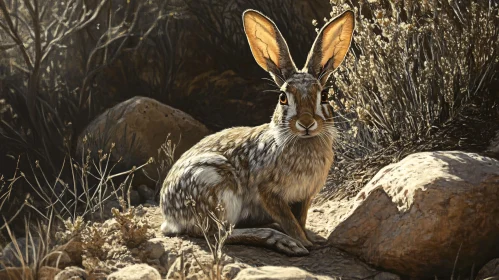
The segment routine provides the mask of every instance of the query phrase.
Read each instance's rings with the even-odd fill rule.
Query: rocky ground
[[[108,252],[94,272],[89,273],[70,265],[60,272],[55,279],[70,279],[70,275],[80,275],[78,279],[97,279],[114,271],[107,279],[207,279],[213,264],[213,259],[206,241],[200,238],[192,238],[187,236],[171,237],[164,237],[159,230],[162,219],[159,207],[152,205],[144,207],[140,206],[135,209],[135,214],[143,220],[148,222],[149,228],[149,234],[148,239],[135,248],[130,248],[117,242],[121,238],[118,234],[120,225],[114,218],[98,225],[104,234],[108,234],[102,247]],[[298,257],[289,257],[273,251],[263,248],[238,245],[225,245],[223,249],[225,254],[220,267],[222,279],[245,279],[249,278],[268,279],[320,279],[321,275],[326,279],[400,279],[396,275],[389,273],[383,273],[364,263],[358,259],[341,250],[321,242],[314,247],[308,256]],[[309,230],[317,234],[317,238],[325,242],[330,232],[329,225],[335,222],[329,218],[331,214],[337,212],[338,203],[331,202],[323,205],[314,207],[310,210],[308,226]],[[61,259],[63,265],[73,263],[78,252],[67,252]],[[130,270],[127,266],[148,264],[136,270]],[[245,271],[241,276],[237,276],[241,271]],[[54,279],[49,277],[42,279]]]
[[[307,225],[318,241],[308,256],[289,257],[264,248],[236,245],[225,245],[217,267],[207,242],[203,239],[185,236],[164,237],[159,230],[162,219],[159,207],[155,205],[141,205],[126,213],[115,212],[114,217],[102,223],[97,223],[80,233],[78,238],[73,237],[66,245],[55,248],[60,254],[57,260],[49,258],[45,265],[37,270],[35,279],[374,279],[442,279],[458,276],[465,280],[476,267],[483,267],[474,279],[497,279],[499,270],[497,258],[499,226],[497,222],[499,199],[499,162],[479,155],[460,152],[415,153],[400,162],[383,168],[355,198],[339,201],[331,201],[311,207]],[[25,268],[10,268],[0,272],[0,279],[27,279],[35,272]],[[3,260],[16,259],[11,245],[3,250]],[[74,267],[78,264],[86,269]]]

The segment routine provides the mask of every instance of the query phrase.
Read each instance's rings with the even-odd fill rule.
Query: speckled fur
[[[288,104],[282,104],[278,101],[274,114],[270,123],[255,127],[237,127],[224,130],[205,138],[185,153],[181,157],[173,166],[165,180],[160,195],[161,205],[165,220],[162,226],[164,234],[178,234],[183,233],[199,235],[191,210],[187,204],[188,198],[192,198],[195,203],[196,212],[205,213],[209,211],[217,212],[216,208],[219,204],[225,209],[223,218],[237,226],[259,226],[274,222],[281,224],[285,233],[306,246],[311,244],[305,234],[306,214],[312,199],[320,190],[324,184],[333,160],[332,146],[336,133],[332,120],[333,114],[332,109],[328,103],[321,102],[321,93],[323,86],[318,76],[294,68],[294,63],[287,63],[293,67],[285,72],[290,74],[286,77],[280,77],[270,71],[280,90],[286,94]],[[314,124],[310,130],[301,130],[297,122]],[[283,47],[283,38],[278,40],[282,54],[286,51]]]

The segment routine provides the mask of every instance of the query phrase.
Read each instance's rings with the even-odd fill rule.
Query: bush
[[[175,52],[171,44],[169,34],[175,30],[170,23],[166,1],[92,0],[88,1],[72,0],[67,1],[39,0],[18,1],[14,0],[0,0],[0,123],[0,171],[7,178],[16,178],[16,174],[24,174],[26,180],[15,180],[8,187],[0,188],[0,199],[10,198],[9,208],[15,212],[24,205],[26,194],[31,192],[34,207],[54,206],[75,205],[75,197],[90,195],[96,197],[85,188],[94,184],[75,180],[73,169],[76,141],[79,133],[92,118],[110,105],[138,93],[129,91],[117,92],[123,84],[133,90],[148,84],[160,91],[168,91],[172,81],[155,77],[139,69],[148,67],[153,63],[165,74],[175,71],[170,59]],[[38,182],[36,172],[27,172],[35,162],[44,179]],[[53,190],[70,190],[73,201],[67,199],[68,192],[63,192],[60,197],[54,197]],[[87,160],[83,158],[82,165],[103,162],[101,158]],[[80,173],[94,179],[89,167]],[[132,75],[121,69],[131,69],[142,73]],[[9,216],[14,216],[5,206],[1,211]],[[137,67],[122,67],[126,62]],[[133,83],[133,88],[122,81]],[[61,182],[72,182],[65,187]],[[122,76],[112,79],[119,72]],[[96,206],[91,202],[90,208]]]
[[[379,168],[412,152],[428,150],[448,150],[452,149],[482,151],[499,128],[497,104],[499,100],[497,71],[499,64],[499,9],[497,3],[485,1],[360,1],[356,4],[341,0],[332,2],[332,14],[337,14],[344,9],[353,8],[357,13],[356,32],[352,46],[352,53],[333,77],[331,91],[333,106],[338,116],[337,121],[343,132],[339,145],[337,170],[332,173],[327,191],[332,195],[352,195],[370,179]]]

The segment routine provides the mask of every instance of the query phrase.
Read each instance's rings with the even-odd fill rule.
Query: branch
[[[2,12],[7,23],[8,27],[3,24],[0,25],[14,41],[18,46],[20,50],[24,60],[29,70],[30,68],[30,71],[33,67],[30,57],[18,33],[15,28],[11,17],[4,0],[0,0],[0,9]]]
[[[56,45],[58,44],[66,38],[73,33],[77,32],[85,28],[93,22],[97,17],[105,4],[109,0],[101,0],[101,1],[95,11],[82,14],[80,21],[76,25],[69,29],[64,32],[49,42],[43,50],[42,63],[46,59]],[[90,14],[91,14],[90,18],[84,19]]]
[[[129,37],[131,36],[131,32],[134,28],[138,21],[138,17],[143,6],[142,4],[139,4],[136,11],[134,12],[134,16],[131,23],[126,22],[128,11],[124,14],[126,14],[123,20],[117,28],[114,37],[110,38],[109,35],[113,33],[108,31],[103,34],[98,41],[97,45],[92,51],[87,61],[86,70],[86,75],[83,81],[82,85],[80,89],[80,99],[79,104],[80,108],[86,103],[89,97],[89,93],[85,90],[90,79],[99,71],[117,59]],[[113,56],[109,60],[103,61],[103,63],[90,71],[90,66],[94,56],[96,55],[98,51],[106,48],[110,45],[120,39],[124,39],[119,45]],[[120,27],[126,26],[129,25],[124,31],[118,33]]]

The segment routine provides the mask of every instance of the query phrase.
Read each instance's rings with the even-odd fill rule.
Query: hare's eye
[[[328,90],[326,89],[322,91],[321,94],[321,104],[325,104],[328,103]]]
[[[281,93],[279,97],[279,100],[281,105],[288,105],[288,101],[286,93],[282,92]]]

